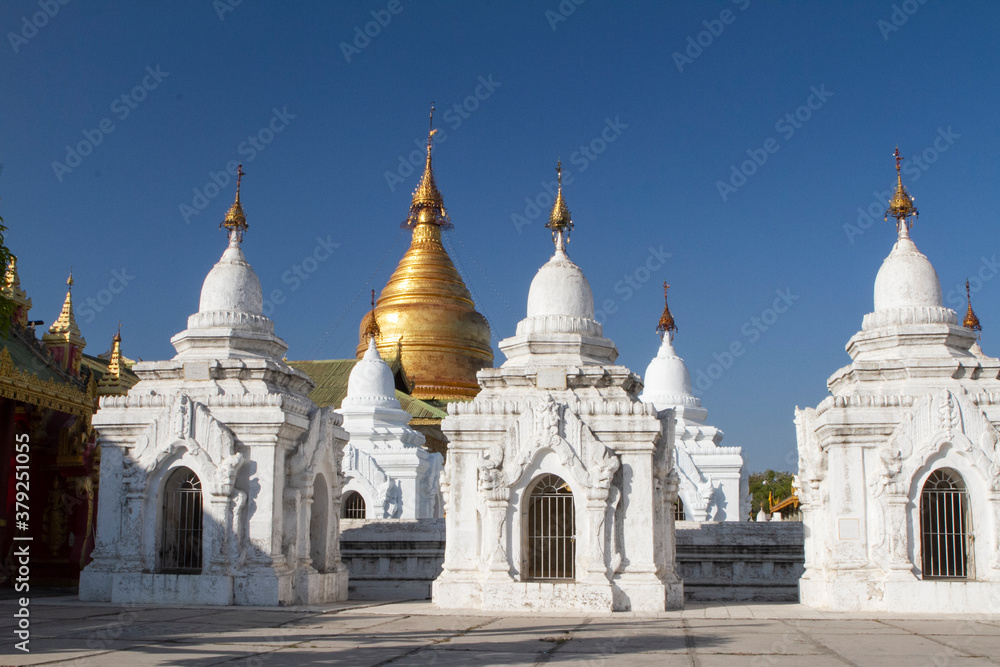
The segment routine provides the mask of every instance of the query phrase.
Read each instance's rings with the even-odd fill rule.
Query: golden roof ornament
[[[561,159],[556,166],[558,185],[557,195],[547,223],[545,227],[551,230],[552,238],[557,250],[564,251],[574,224],[562,193],[562,174]]]
[[[59,316],[55,322],[49,327],[49,335],[73,342],[85,342],[76,321],[72,303],[72,287],[74,283],[72,272],[70,272],[67,282],[67,293]]]
[[[896,162],[897,178],[897,184],[889,203],[889,207],[885,214],[885,221],[890,217],[895,217],[900,238],[908,238],[908,232],[913,222],[908,220],[909,217],[918,218],[918,213],[914,201],[901,181],[900,162],[904,159],[900,155],[897,146],[893,154]]]
[[[32,301],[21,287],[17,266],[17,257],[12,254],[4,275],[3,283],[0,287],[0,293],[15,304],[15,322],[23,327],[27,327],[27,314],[32,306]]]
[[[242,242],[243,234],[247,230],[248,226],[240,198],[241,181],[242,177],[245,173],[242,169],[242,163],[238,167],[236,195],[235,200],[226,215],[224,221],[220,224],[220,228],[224,227],[228,230],[231,238],[235,232],[238,241]]]
[[[977,339],[981,334],[982,328],[980,322],[973,309],[971,303],[970,284],[968,278],[966,282],[967,299],[968,305],[966,314],[962,325],[967,329],[977,332]]]
[[[106,373],[102,376],[97,385],[99,395],[124,395],[128,391],[130,383],[126,382],[122,375],[122,371],[125,365],[121,350],[121,324],[119,320],[118,328],[113,338],[113,343]]]
[[[449,229],[453,227],[443,203],[443,198],[436,185],[432,168],[432,158],[433,136],[438,132],[433,127],[433,114],[436,108],[431,104],[425,168],[417,187],[414,191],[408,216],[401,226],[405,228],[413,229],[418,225],[424,223],[434,224],[443,229]]]
[[[365,343],[372,339],[378,340],[381,336],[381,332],[376,318],[375,309],[375,290],[371,289],[371,309],[362,337]]]
[[[672,341],[678,328],[668,306],[667,299],[667,292],[670,286],[665,280],[664,285],[664,299],[665,305],[664,310],[661,316],[656,330],[662,340],[666,334],[669,336],[669,340]]]

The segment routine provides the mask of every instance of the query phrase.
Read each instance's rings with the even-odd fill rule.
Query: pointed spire
[[[375,290],[371,289],[371,310],[364,328],[363,339],[370,341],[370,344],[374,344],[377,339],[381,337],[381,332],[376,318],[375,309]]]
[[[665,280],[664,285],[664,299],[665,305],[664,310],[660,318],[656,331],[660,335],[661,341],[666,334],[671,342],[678,328],[668,306],[667,299],[667,292],[670,286]]]
[[[73,278],[71,272],[67,282],[68,287],[66,297],[60,314],[56,321],[51,325],[47,333],[42,336],[42,342],[59,362],[71,373],[79,374],[82,360],[82,351],[87,345],[76,322],[72,302],[72,294]]]
[[[50,335],[56,336],[69,342],[84,342],[81,332],[75,320],[75,316],[72,303],[72,287],[74,283],[71,271],[67,280],[67,292],[61,312],[56,321],[50,326],[49,331]]]
[[[245,214],[240,199],[241,179],[245,173],[242,169],[242,164],[238,166],[236,195],[235,200],[226,215],[224,221],[220,224],[220,228],[225,227],[229,232],[231,239],[235,234],[237,241],[241,242],[244,233],[248,227]]]
[[[558,184],[558,190],[549,219],[545,227],[551,230],[553,241],[558,251],[564,251],[574,224],[562,193],[562,167],[559,159],[556,168]]]
[[[425,168],[420,181],[413,194],[408,218],[403,222],[402,227],[413,229],[419,224],[424,223],[434,224],[444,229],[453,228],[443,202],[443,198],[435,183],[432,167],[432,158],[433,136],[438,132],[433,127],[433,115],[436,108],[431,104]]]
[[[17,266],[17,259],[16,255],[10,255],[10,260],[5,272],[3,282],[0,286],[0,293],[14,304],[14,310],[13,322],[22,327],[27,327],[28,313],[32,305],[32,301],[21,287]]]
[[[967,299],[968,305],[966,314],[963,323],[964,327],[981,335],[982,328],[979,320],[972,308],[971,301],[970,284],[968,278],[966,282]]]
[[[128,392],[129,384],[123,381],[122,372],[124,366],[123,357],[121,353],[121,325],[119,321],[118,329],[113,338],[113,342],[109,361],[107,371],[101,378],[97,386],[99,395],[121,395]]]
[[[919,213],[914,205],[914,198],[910,196],[907,190],[901,181],[901,175],[900,162],[904,159],[900,156],[897,145],[894,155],[897,173],[897,184],[889,203],[889,207],[885,214],[886,221],[890,216],[895,218],[900,239],[909,238],[908,231],[913,224],[907,219],[911,216],[916,219]]]

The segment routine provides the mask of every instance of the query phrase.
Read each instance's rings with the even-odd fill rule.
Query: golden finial
[[[665,334],[669,336],[669,340],[673,340],[674,335],[678,328],[667,304],[667,292],[670,286],[664,280],[664,299],[665,305],[664,310],[661,316],[656,330],[662,340]]]
[[[966,282],[967,299],[968,305],[966,314],[963,322],[963,326],[968,329],[977,333],[977,339],[981,333],[982,329],[980,322],[973,310],[971,302],[970,284],[968,278]]]
[[[422,223],[434,224],[444,229],[449,229],[453,226],[443,203],[443,198],[435,183],[432,167],[432,158],[433,136],[438,132],[433,127],[433,116],[435,109],[432,101],[430,112],[425,169],[413,194],[409,215],[401,226],[412,229]]]
[[[914,205],[914,198],[910,196],[901,180],[900,162],[904,159],[900,155],[897,146],[894,152],[897,174],[897,184],[885,215],[885,221],[889,216],[896,218],[898,231],[901,238],[908,238],[908,230],[912,227],[912,222],[908,221],[909,216],[917,218],[918,212]]]
[[[220,228],[225,227],[229,232],[231,237],[234,231],[237,237],[237,240],[241,242],[244,234],[248,227],[240,198],[241,179],[244,174],[241,163],[238,167],[236,195],[234,202],[227,213],[224,221],[220,224]]]
[[[553,242],[555,243],[557,250],[564,250],[574,225],[562,194],[562,167],[559,159],[556,166],[558,186],[557,195],[548,221],[545,226],[551,230]]]
[[[368,320],[366,324],[363,336],[365,340],[374,339],[376,340],[382,336],[380,330],[375,313],[375,290],[371,289],[371,309]]]

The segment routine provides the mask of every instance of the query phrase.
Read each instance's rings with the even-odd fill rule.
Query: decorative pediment
[[[212,479],[201,480],[213,494],[227,496],[231,495],[237,472],[244,462],[244,455],[237,450],[235,434],[225,424],[214,417],[208,407],[201,403],[193,401],[186,395],[181,395],[173,403],[170,408],[151,422],[136,440],[129,453],[124,474],[125,487],[133,492],[144,492],[148,477],[173,455],[186,453],[200,462],[201,471],[212,471]]]
[[[924,396],[915,401],[889,439],[879,447],[880,471],[874,487],[877,496],[887,488],[889,493],[905,494],[914,474],[948,445],[962,456],[989,481],[993,487],[1000,490],[1000,452],[998,448],[1000,433],[974,401],[964,390],[953,391],[945,389],[937,394]]]
[[[581,418],[567,406],[556,402],[550,394],[544,399],[533,403],[524,410],[499,441],[493,444],[487,452],[481,455],[479,465],[479,490],[500,500],[506,496],[510,487],[516,484],[541,450],[547,449],[555,453],[563,467],[570,471],[575,481],[587,489],[588,496],[605,496],[620,462],[616,454],[601,442]]]

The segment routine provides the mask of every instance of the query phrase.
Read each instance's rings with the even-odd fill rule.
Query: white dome
[[[900,237],[883,263],[876,277],[874,289],[874,311],[912,307],[942,307],[942,295],[940,282],[935,270],[929,261],[908,237],[904,228],[901,232]]]
[[[676,353],[668,336],[665,336],[656,356],[651,361],[647,367],[644,378],[644,388],[642,400],[655,403],[659,410],[672,404],[677,405],[690,402],[679,400],[693,397],[690,375],[683,360]]]
[[[360,403],[369,404],[379,403],[384,404],[389,402],[396,403],[395,407],[399,407],[395,397],[395,386],[392,371],[379,355],[374,339],[371,338],[366,353],[351,371],[348,382],[347,395],[343,402],[343,406],[356,406]]]
[[[208,274],[203,284],[198,312],[223,311],[233,311],[258,315],[262,315],[263,298],[259,279],[247,261],[240,247],[236,234],[231,234],[230,243],[219,261]]]
[[[594,319],[594,306],[592,292],[588,282],[582,271],[562,250],[558,249],[549,261],[539,269],[530,286],[527,307],[527,317],[564,316],[577,318]]]

